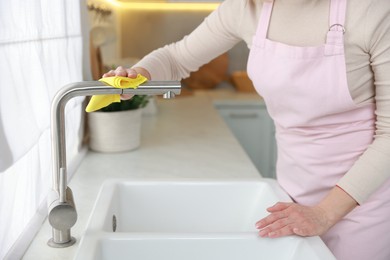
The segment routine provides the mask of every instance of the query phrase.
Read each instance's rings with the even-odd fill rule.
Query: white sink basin
[[[289,259],[336,259],[318,237],[304,238],[293,236],[276,239],[260,238],[255,227],[256,221],[267,215],[266,208],[279,201],[289,201],[288,196],[280,190],[275,181],[266,179],[240,180],[208,181],[157,181],[119,180],[108,180],[101,189],[85,233],[80,244],[77,254],[76,259],[129,259],[144,260],[148,259],[177,260],[197,259],[201,260],[258,259],[276,259],[280,260]]]

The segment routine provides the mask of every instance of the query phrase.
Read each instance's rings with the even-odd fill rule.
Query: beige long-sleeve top
[[[347,77],[350,93],[355,103],[361,105],[368,103],[376,103],[376,130],[373,142],[364,153],[337,184],[361,204],[390,177],[390,0],[348,0],[345,27],[345,42]],[[262,6],[262,0],[225,0],[218,9],[211,13],[199,27],[179,42],[168,45],[153,52],[142,59],[136,66],[145,68],[150,72],[152,79],[167,80],[179,80],[188,76],[191,71],[195,71],[202,65],[221,54],[227,51],[240,41],[245,41],[249,48],[256,30]],[[275,0],[267,38],[272,40],[296,46],[307,46],[318,45],[325,42],[326,34],[329,28],[328,20],[330,0]]]

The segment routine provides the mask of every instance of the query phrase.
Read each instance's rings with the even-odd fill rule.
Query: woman
[[[390,260],[390,49],[390,2],[386,0],[277,0],[273,1],[250,0],[225,0],[196,30],[182,40],[155,51],[145,57],[132,69],[118,68],[103,75],[108,76],[118,75],[133,77],[138,73],[154,80],[179,80],[209,61],[228,50],[243,39],[250,49],[248,72],[257,90],[264,98],[269,112],[275,123],[278,148],[277,177],[280,184],[292,198],[295,203],[279,203],[269,208],[270,215],[256,223],[260,236],[273,238],[288,235],[311,236],[320,235],[324,241],[338,259],[378,259]]]

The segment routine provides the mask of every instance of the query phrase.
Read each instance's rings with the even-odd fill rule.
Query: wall
[[[84,16],[85,6],[83,0],[63,0],[57,1],[35,0],[15,0],[13,1],[0,1],[0,76],[2,80],[0,87],[0,162],[3,157],[8,158],[6,167],[0,167],[0,259],[20,259],[31,240],[40,228],[47,213],[47,196],[52,187],[51,141],[50,132],[50,121],[51,101],[60,88],[70,83],[89,79],[84,55],[87,49],[84,43],[88,41],[84,34]],[[85,153],[86,148],[82,145],[84,112],[82,108],[83,98],[78,97],[69,101],[65,112],[68,168],[68,176],[70,176]],[[48,233],[48,239],[52,234]]]
[[[140,58],[155,49],[172,42],[177,41],[197,27],[209,13],[201,11],[197,12],[187,11],[140,11],[128,9],[126,10],[120,10],[121,36],[121,56],[124,57],[134,56]]]
[[[210,12],[206,11],[146,11],[124,10],[120,10],[119,21],[121,25],[120,28],[121,41],[120,48],[120,57],[135,57],[140,58],[151,51],[164,45],[181,39],[188,34],[198,26]],[[245,70],[247,59],[249,52],[246,44],[239,44],[229,52],[230,63],[230,67],[229,71],[238,70]]]

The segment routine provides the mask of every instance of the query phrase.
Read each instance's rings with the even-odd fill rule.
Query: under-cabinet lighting
[[[153,11],[153,10],[157,11],[161,10],[162,11],[212,11],[216,9],[221,3],[208,3],[200,2],[202,3],[192,2],[183,2],[167,3],[161,2],[155,3],[125,2],[114,0],[105,0],[115,6],[121,8],[131,9],[138,10],[148,10]]]

